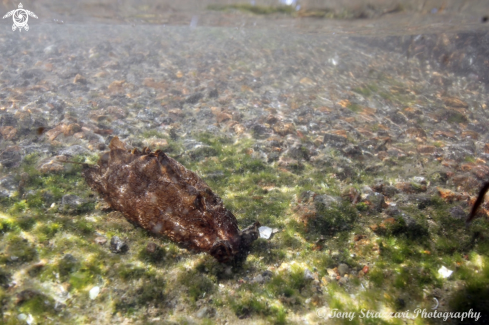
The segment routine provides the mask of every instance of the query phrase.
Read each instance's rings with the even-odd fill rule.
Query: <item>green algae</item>
[[[471,163],[475,163],[476,161],[476,159],[472,156],[465,156],[464,159],[465,162]]]
[[[11,274],[4,269],[5,268],[0,268],[0,288],[5,287],[7,287],[9,282],[10,282],[11,278]],[[0,300],[1,302],[1,298]]]
[[[347,106],[347,108],[353,112],[357,113],[361,111],[362,109],[363,108],[359,105],[354,103],[349,103]]]
[[[351,205],[346,203],[337,204],[335,203],[329,206],[317,202],[316,204],[317,216],[307,224],[310,231],[326,235],[330,235],[338,231],[343,231],[352,229],[354,223],[357,219],[358,215],[355,208],[351,207]]]
[[[466,123],[468,122],[468,118],[465,115],[454,110],[450,110],[444,114],[447,115],[447,121],[450,123]]]
[[[62,281],[66,281],[72,273],[76,272],[80,269],[81,265],[81,264],[74,256],[70,254],[66,254],[58,263],[58,271]]]
[[[232,310],[238,318],[247,318],[254,315],[258,315],[266,319],[268,324],[287,324],[287,309],[280,305],[273,303],[267,293],[269,289],[261,290],[259,284],[245,284],[232,296],[228,296]]]
[[[31,242],[25,238],[12,233],[7,235],[3,239],[3,241],[6,246],[5,251],[5,255],[0,255],[0,264],[11,263],[19,263],[30,262],[36,260],[38,256],[38,252]]]
[[[26,314],[30,314],[38,316],[45,315],[52,315],[56,313],[55,307],[55,303],[54,299],[46,295],[39,292],[31,291],[28,299],[22,302],[18,308],[19,312]]]
[[[37,226],[34,230],[34,231],[38,236],[39,241],[42,242],[46,241],[52,238],[56,235],[56,233],[62,229],[62,224],[54,222],[46,222],[48,223],[41,224]]]
[[[284,250],[279,247],[287,247],[281,244],[271,243],[270,241],[260,238],[258,238],[253,244],[251,249],[256,257],[263,259],[260,261],[266,265],[277,263],[283,260],[287,256]],[[277,237],[281,235],[276,235]]]
[[[280,247],[293,249],[297,249],[302,246],[302,241],[298,238],[298,234],[296,230],[291,227],[287,227],[283,232],[279,233],[276,237],[278,246]]]
[[[234,312],[238,318],[243,318],[247,317],[251,314],[264,314],[266,315],[268,311],[265,302],[260,300],[259,297],[257,297],[248,293],[242,293],[237,297],[233,299],[231,303],[231,307]]]
[[[354,88],[352,90],[356,92],[361,94],[366,97],[370,97],[379,91],[379,88],[377,84],[373,83],[369,84],[367,84],[363,86]]]
[[[140,266],[136,266],[131,264],[127,264],[119,267],[118,274],[122,279],[126,281],[136,279],[149,275],[151,275],[151,272],[148,273],[148,270],[145,268]]]
[[[481,313],[481,319],[486,319],[489,314],[489,293],[486,291],[489,286],[489,259],[485,256],[478,256],[472,253],[471,261],[478,265],[476,273],[472,269],[462,265],[461,269],[453,276],[465,281],[465,285],[457,290],[455,292],[451,297],[449,303],[451,310],[458,312],[466,312],[471,309]]]
[[[178,281],[187,288],[188,292],[188,296],[191,302],[193,303],[202,298],[204,298],[205,295],[210,294],[215,290],[215,278],[214,280],[206,274],[201,273],[196,270],[182,271],[178,277]]]
[[[69,283],[73,289],[84,289],[90,285],[94,285],[98,283],[100,275],[105,275],[105,264],[92,256],[79,263],[75,263],[71,267],[69,274]]]
[[[20,227],[17,222],[16,222],[10,218],[1,218],[0,221],[0,234],[4,234],[8,232],[18,232],[20,229]]]
[[[43,175],[30,171],[34,177],[26,184],[26,191],[42,185],[51,187],[24,198],[17,196],[1,203],[10,213],[0,218],[0,232],[7,243],[11,240],[18,242],[21,232],[26,232],[43,245],[39,246],[24,242],[24,249],[37,254],[22,256],[22,262],[35,262],[39,257],[54,261],[31,273],[33,278],[45,283],[59,280],[69,283],[71,294],[78,297],[92,286],[108,279],[124,289],[125,296],[114,294],[113,298],[99,301],[111,305],[113,312],[136,316],[141,314],[147,304],[157,304],[182,291],[190,297],[187,302],[192,310],[196,310],[198,301],[211,296],[217,309],[230,309],[238,317],[260,317],[271,323],[284,324],[290,311],[299,312],[308,297],[312,296],[310,285],[304,278],[304,264],[310,269],[317,267],[320,278],[326,274],[325,269],[345,263],[357,271],[369,260],[374,243],[367,244],[360,250],[362,257],[355,257],[350,253],[354,246],[350,243],[351,233],[364,233],[364,229],[357,224],[376,217],[360,205],[334,205],[328,208],[319,206],[320,224],[306,226],[295,219],[291,206],[297,196],[308,189],[320,195],[340,195],[339,179],[328,176],[336,172],[330,167],[320,170],[313,168],[306,160],[300,173],[291,173],[278,170],[277,165],[251,157],[246,150],[253,147],[253,139],[230,143],[228,139],[205,134],[198,140],[213,148],[216,155],[193,161],[184,155],[176,158],[188,167],[202,175],[211,188],[222,197],[226,207],[235,214],[241,227],[258,220],[265,225],[281,229],[270,240],[260,239],[253,244],[250,256],[243,266],[230,272],[211,258],[205,257],[191,267],[186,264],[190,254],[173,243],[163,240],[163,247],[150,254],[146,249],[147,242],[152,239],[145,231],[126,226],[125,220],[106,223],[103,212],[96,210],[88,189],[81,178],[78,167],[69,172],[53,175]],[[456,262],[463,263],[463,255],[474,251],[487,254],[489,246],[482,234],[489,229],[485,220],[476,220],[468,232],[461,221],[454,220],[449,215],[450,206],[434,195],[421,211],[418,206],[402,206],[401,210],[409,215],[427,231],[421,236],[410,236],[406,222],[401,221],[377,239],[380,249],[379,257],[364,279],[352,277],[347,285],[358,288],[367,281],[373,285],[366,291],[358,295],[360,304],[376,311],[380,302],[397,310],[396,299],[401,291],[418,301],[422,301],[422,291],[441,287],[448,281],[439,278],[436,272],[442,264],[452,269]],[[304,263],[290,266],[287,271],[274,271],[269,281],[263,284],[243,283],[231,297],[227,288],[221,293],[218,283],[234,284],[238,279],[261,270],[290,261]],[[111,253],[107,247],[92,242],[99,231],[108,237],[115,235],[131,239],[129,253],[123,256]],[[87,199],[91,204],[85,210],[72,213],[50,206],[69,193]],[[358,305],[326,299],[331,306],[338,306],[345,311],[359,311]],[[175,268],[181,268],[175,281],[167,283],[163,274]],[[325,286],[332,294],[343,294],[345,289],[333,282]],[[76,263],[65,259],[66,253],[73,253],[72,247],[77,247]],[[325,249],[316,251],[313,244],[323,235]],[[465,280],[472,271],[472,267],[462,267],[459,276]],[[366,174],[354,182],[373,183],[374,178]],[[423,221],[428,215],[437,224],[428,228]],[[4,258],[0,265],[20,265]],[[62,189],[56,193],[55,182],[63,182]],[[477,291],[460,291],[460,297],[473,292],[477,296]],[[51,241],[56,243],[54,248],[43,247]],[[45,193],[50,193],[50,199],[44,203]],[[78,256],[90,256],[87,261]],[[89,303],[86,297],[80,303]],[[449,238],[462,238],[455,242]]]
[[[134,314],[138,309],[146,307],[150,303],[157,306],[164,301],[164,294],[166,286],[166,282],[163,276],[152,273],[148,273],[138,281],[138,285],[132,286],[127,290],[125,295],[121,296],[117,296],[113,298],[113,308],[114,312],[122,311],[127,314]]]
[[[93,222],[86,220],[80,219],[75,222],[73,227],[75,228],[77,232],[81,233],[81,235],[88,235],[93,234],[95,230],[95,226]],[[93,210],[94,203],[93,205],[93,203],[89,206],[93,209],[86,207],[87,211]],[[79,213],[81,213],[82,209]]]
[[[151,138],[166,139],[165,135],[162,133],[156,130],[146,130],[142,133],[142,137],[146,139]]]
[[[139,252],[138,256],[139,260],[155,265],[161,265],[164,261],[165,257],[167,254],[165,250],[166,249],[160,248],[162,247],[157,246],[154,252],[148,252],[148,249],[145,247],[140,249]]]

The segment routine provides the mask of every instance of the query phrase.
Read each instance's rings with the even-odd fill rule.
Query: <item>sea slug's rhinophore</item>
[[[116,136],[109,145],[110,151],[101,156],[97,165],[83,164],[83,175],[89,186],[100,194],[112,209],[122,212],[129,221],[155,234],[167,236],[173,241],[195,251],[206,252],[213,256],[220,262],[241,261],[246,258],[251,244],[258,236],[258,222],[240,232],[235,216],[223,206],[221,199],[213,193],[209,186],[194,173],[159,150],[152,152],[147,147],[141,152],[137,149],[129,151]]]

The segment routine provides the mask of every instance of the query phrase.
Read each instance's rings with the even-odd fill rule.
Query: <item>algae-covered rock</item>
[[[318,232],[322,234],[328,234],[349,229],[352,227],[357,218],[357,213],[354,207],[350,204],[341,200],[340,198],[327,195],[314,196],[314,205],[316,210],[315,215],[308,224],[308,226],[311,231]]]

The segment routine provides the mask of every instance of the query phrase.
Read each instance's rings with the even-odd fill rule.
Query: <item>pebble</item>
[[[426,178],[421,176],[416,176],[412,178],[413,182],[426,185],[427,183]]]
[[[341,136],[336,134],[326,133],[324,136],[323,140],[324,144],[335,148],[342,148],[346,146],[348,142],[346,137]]]
[[[453,206],[455,207],[450,208],[449,213],[450,211],[450,216],[455,219],[463,220],[464,219],[467,217],[467,213],[464,211],[462,207],[458,206]]]
[[[90,288],[89,295],[90,299],[92,300],[96,299],[97,295],[98,296],[100,292],[100,287],[96,286],[91,289]]]
[[[18,167],[22,161],[21,148],[17,146],[9,146],[4,150],[0,152],[0,163],[3,167],[10,168]]]
[[[111,239],[110,244],[110,249],[113,253],[120,254],[126,253],[129,249],[127,243],[122,240],[117,236],[113,236]]]
[[[214,308],[208,306],[204,306],[196,313],[196,317],[201,319],[202,318],[210,318],[214,317],[216,312]]]
[[[72,273],[78,270],[80,266],[80,262],[71,254],[65,254],[61,260],[59,262],[59,271],[60,275],[65,276],[67,276]]]
[[[324,194],[324,195],[315,195],[313,201],[323,209],[331,207],[331,206],[339,203],[340,202],[340,198]]]
[[[201,93],[196,93],[191,95],[186,99],[186,103],[195,104],[201,99],[205,96]]]
[[[100,237],[96,237],[94,240],[95,243],[100,245],[104,245],[107,241],[108,240],[104,237],[98,236]]]
[[[259,139],[263,139],[268,138],[271,134],[269,129],[263,125],[259,124],[254,124],[250,129],[254,138]]]
[[[0,179],[0,186],[7,190],[12,191],[14,191],[18,189],[19,185],[19,181],[16,180],[14,176],[10,175],[8,175]]]
[[[66,148],[62,149],[58,152],[59,155],[72,156],[74,156],[86,154],[90,154],[90,151],[87,149],[79,145],[73,145]]]
[[[382,187],[382,194],[387,197],[392,197],[398,193],[399,193],[399,190],[395,187],[390,185],[386,185]]]
[[[209,98],[216,98],[220,95],[219,94],[217,89],[214,89],[210,91],[208,95]]]
[[[63,208],[76,209],[80,207],[80,206],[86,201],[78,196],[70,194],[67,194],[62,197],[61,203],[61,207]]]
[[[63,155],[59,155],[51,158],[48,158],[43,160],[38,164],[40,165],[39,170],[42,173],[53,173],[66,172],[72,169],[72,164],[65,163],[68,159],[68,157]]]
[[[343,277],[344,275],[349,273],[349,266],[347,264],[341,263],[343,264],[339,264],[338,269],[338,271],[339,275]]]
[[[264,277],[269,277],[269,278],[273,276],[273,273],[271,271],[267,270],[263,272],[262,275]]]
[[[46,55],[58,54],[58,50],[56,45],[52,44],[54,45],[50,45],[44,48],[44,50],[43,50]]]
[[[151,242],[149,242],[146,247],[146,252],[150,254],[151,254],[155,253],[158,247],[155,243]]]
[[[384,207],[386,207],[386,204],[384,199],[384,195],[383,195],[379,193],[371,193],[370,195],[369,193],[365,200],[366,201],[370,203],[370,209],[375,212],[381,212]]]
[[[73,83],[76,84],[82,84],[84,85],[88,83],[87,79],[81,75],[79,74],[77,74],[74,78]]]
[[[186,150],[186,154],[193,160],[200,160],[205,158],[206,157],[216,156],[218,154],[216,150],[212,147],[210,146],[194,140],[185,139],[187,140],[184,140],[184,146]]]
[[[304,278],[307,282],[308,281],[314,280],[314,275],[310,270],[306,268],[304,271]]]
[[[0,127],[0,134],[3,138],[5,140],[13,140],[17,137],[17,133],[18,133],[16,128],[12,126],[6,126],[4,127]]]
[[[260,274],[256,276],[249,282],[254,283],[263,283],[265,281],[264,277]]]

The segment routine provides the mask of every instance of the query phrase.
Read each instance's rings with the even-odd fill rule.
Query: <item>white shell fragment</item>
[[[30,314],[27,315],[22,313],[17,316],[17,319],[22,322],[23,321],[30,325],[34,323],[34,319],[32,315]]]
[[[259,227],[260,238],[269,239],[271,237],[273,229],[269,227],[265,226],[260,226],[262,227]]]
[[[417,183],[426,183],[426,181],[425,177],[420,176],[416,176],[412,178],[413,181]]]
[[[100,287],[96,286],[94,287],[89,291],[89,295],[90,299],[94,300],[98,295],[100,291]]]
[[[32,315],[30,314],[29,314],[26,320],[26,323],[29,325],[35,324],[34,323],[34,319]]]
[[[450,277],[453,272],[453,271],[448,269],[444,266],[442,266],[438,271],[439,274],[442,278],[446,278]]]

